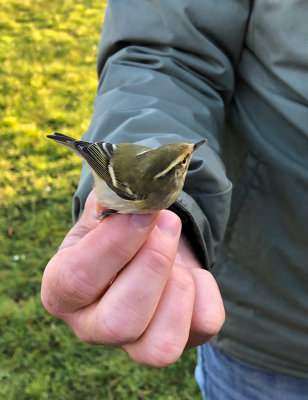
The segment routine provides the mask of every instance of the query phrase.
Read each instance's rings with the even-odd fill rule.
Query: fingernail
[[[151,213],[149,214],[132,214],[131,219],[131,223],[137,228],[145,228],[151,225],[154,220],[156,219],[157,215],[157,213]]]
[[[172,236],[176,236],[179,234],[180,226],[180,221],[178,217],[173,213],[168,211],[164,212],[161,212],[157,221],[157,225],[160,230]]]

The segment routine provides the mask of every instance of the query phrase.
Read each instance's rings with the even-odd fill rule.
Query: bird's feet
[[[119,211],[112,209],[103,209],[99,212],[101,213],[96,217],[98,221],[100,221],[109,216],[110,215],[116,214]]]

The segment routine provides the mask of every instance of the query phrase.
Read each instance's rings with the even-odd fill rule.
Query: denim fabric
[[[201,390],[204,400],[308,400],[308,380],[280,374],[256,368],[236,360],[228,356],[209,344],[206,344],[198,348],[198,364],[195,373],[196,379]]]

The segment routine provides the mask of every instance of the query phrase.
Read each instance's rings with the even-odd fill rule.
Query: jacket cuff
[[[74,225],[77,221],[78,221],[81,216],[84,209],[85,203],[87,198],[93,187],[93,177],[91,173],[88,168],[82,168],[81,176],[80,178],[78,187],[75,194],[74,195],[72,205],[72,217]]]
[[[169,209],[179,216],[182,222],[182,232],[190,242],[191,245],[203,268],[210,270],[211,266],[208,251],[205,240],[210,233],[208,230],[210,229],[209,224],[200,208],[193,198],[186,193],[182,191],[176,202],[171,205]]]

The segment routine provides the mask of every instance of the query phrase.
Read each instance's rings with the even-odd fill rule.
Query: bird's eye
[[[181,165],[185,165],[187,161],[187,157],[185,157],[185,159],[184,157],[180,163]]]

